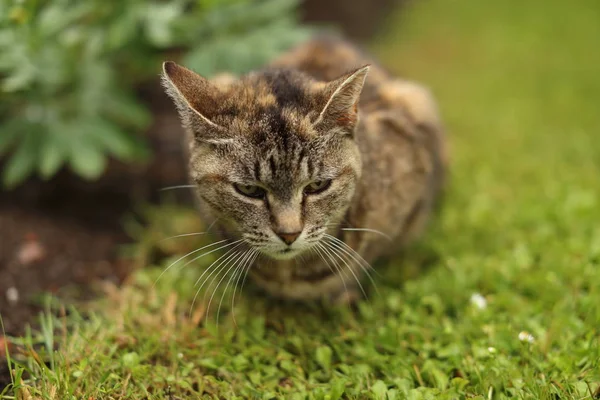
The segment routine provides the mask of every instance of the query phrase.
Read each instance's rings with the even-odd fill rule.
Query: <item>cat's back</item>
[[[445,162],[446,156],[443,134],[436,104],[429,90],[420,84],[394,76],[386,70],[372,57],[366,54],[356,46],[341,38],[331,35],[320,35],[287,52],[272,63],[273,67],[291,68],[301,71],[320,81],[331,81],[342,75],[365,65],[370,65],[369,73],[362,91],[359,106],[360,110],[365,114],[381,111],[393,111],[406,114],[413,124],[426,127],[437,133],[435,140],[440,142],[440,156]]]
[[[370,99],[376,96],[377,88],[390,79],[390,75],[357,48],[348,42],[335,36],[321,35],[308,41],[286,53],[273,62],[271,66],[297,69],[320,81],[331,81],[342,75],[367,64],[371,65],[369,76],[362,91],[361,104],[368,104]]]

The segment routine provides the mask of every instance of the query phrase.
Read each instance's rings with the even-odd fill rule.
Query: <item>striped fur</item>
[[[245,245],[260,250],[261,255],[250,270],[255,282],[273,295],[304,300],[337,295],[357,287],[362,271],[358,256],[326,256],[319,249],[332,241],[327,234],[342,240],[369,263],[404,245],[422,231],[434,201],[442,187],[446,160],[445,142],[435,103],[427,90],[415,83],[394,78],[344,41],[333,38],[317,38],[287,53],[266,69],[237,78],[221,75],[210,82],[191,71],[172,63],[165,63],[163,77],[166,90],[176,104],[189,139],[190,169],[202,214],[209,222],[216,217],[223,236],[233,239],[245,238]],[[267,191],[266,198],[247,197],[235,190],[233,183],[259,186]],[[277,229],[299,229],[302,233],[289,247],[276,234]],[[331,180],[331,186],[319,194],[306,194],[303,190],[310,182]],[[367,228],[380,231],[395,241],[392,246],[385,237],[367,232],[342,230],[341,227]]]

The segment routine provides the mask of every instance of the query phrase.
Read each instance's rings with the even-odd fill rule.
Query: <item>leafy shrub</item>
[[[138,134],[149,124],[151,116],[135,96],[135,85],[157,78],[162,60],[179,57],[184,64],[208,76],[220,70],[242,73],[263,64],[282,50],[305,38],[309,31],[298,25],[294,13],[298,0],[132,0],[122,1],[88,0],[0,0],[0,155],[8,155],[2,173],[4,183],[11,188],[35,172],[46,179],[54,175],[62,166],[67,165],[77,174],[88,179],[96,178],[103,172],[108,156],[127,161],[139,160],[149,155],[146,146]]]

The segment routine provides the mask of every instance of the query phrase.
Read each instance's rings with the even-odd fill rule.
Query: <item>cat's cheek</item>
[[[255,226],[261,226],[269,223],[269,213],[263,201],[255,200],[239,199],[232,197],[233,198],[223,200],[228,202],[228,213],[231,218],[234,219],[240,230],[244,231],[250,227]]]

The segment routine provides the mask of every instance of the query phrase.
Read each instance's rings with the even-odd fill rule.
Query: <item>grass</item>
[[[235,322],[227,296],[217,325],[214,313],[208,316],[201,300],[189,315],[198,268],[174,268],[153,285],[164,265],[138,271],[124,288],[105,287],[105,298],[89,305],[93,313],[81,317],[74,310],[57,319],[45,317],[41,330],[15,340],[23,350],[12,358],[16,376],[14,388],[4,398],[41,399],[195,398],[318,399],[600,399],[600,127],[599,25],[600,5],[597,0],[463,1],[430,0],[417,3],[408,14],[390,17],[388,28],[373,44],[373,51],[395,72],[428,83],[440,101],[452,146],[452,178],[445,206],[424,239],[403,258],[382,267],[377,279],[379,291],[355,310],[276,304],[246,289],[235,303]],[[175,221],[190,221],[185,210],[155,214],[156,224],[142,231],[144,245],[137,250],[149,257],[157,238],[179,233]],[[199,243],[194,238],[173,239],[179,248],[161,248],[162,253],[178,253]]]

